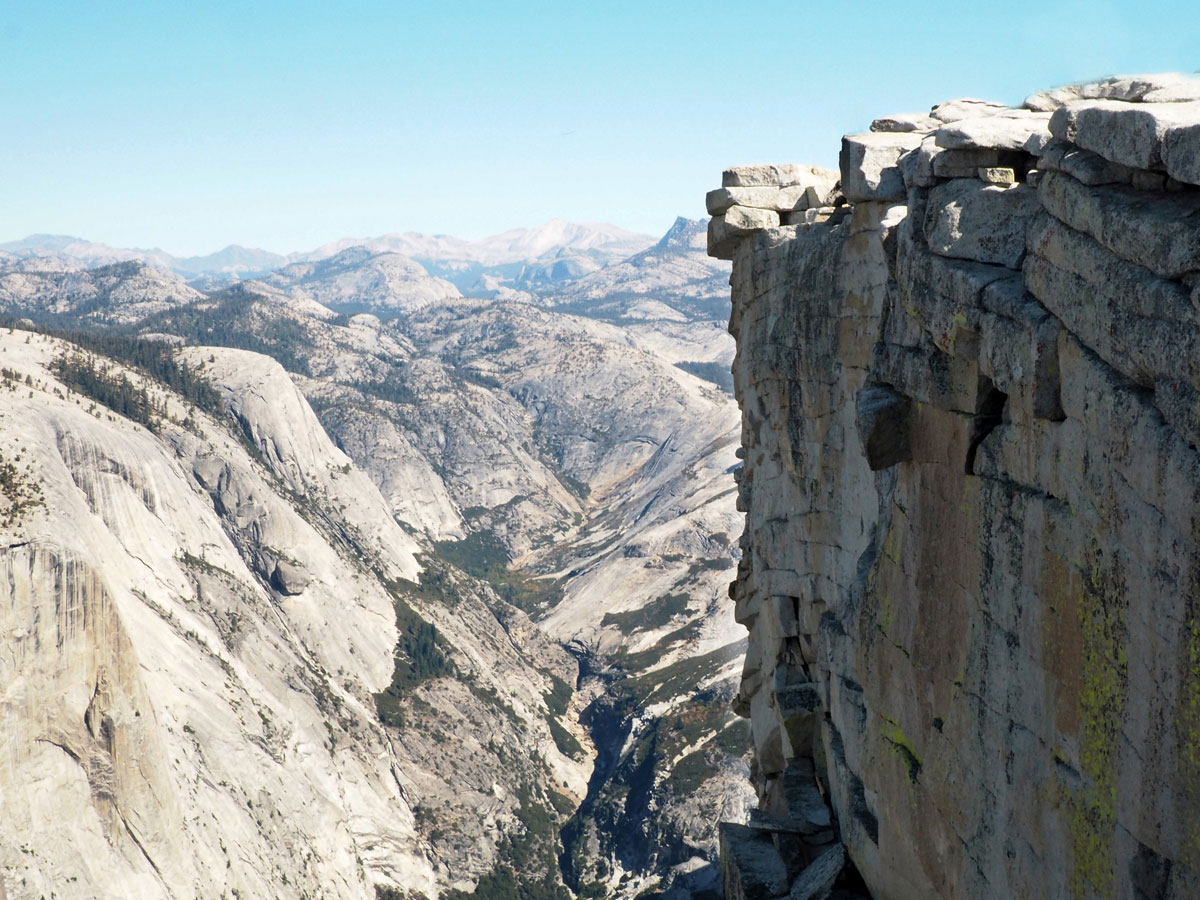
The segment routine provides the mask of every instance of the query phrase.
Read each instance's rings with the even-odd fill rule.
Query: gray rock
[[[1081,183],[1088,185],[1111,184],[1131,184],[1134,170],[1127,166],[1112,162],[1093,152],[1079,149],[1070,143],[1054,139],[1046,147],[1038,162],[1039,169],[1062,171]]]
[[[1054,136],[1096,153],[1111,161],[1135,168],[1154,169],[1162,166],[1163,139],[1168,130],[1200,123],[1200,101],[1187,103],[1143,104],[1111,100],[1079,101],[1056,110],[1051,117],[1050,129]]]
[[[931,187],[943,179],[954,178],[975,178],[980,168],[1006,167],[1016,171],[1025,169],[1029,158],[1023,151],[1011,150],[967,148],[949,149],[939,147],[936,142],[936,135],[929,135],[922,142],[919,148],[903,160],[907,171],[906,183],[923,187]]]
[[[1133,382],[1148,387],[1161,378],[1176,378],[1200,387],[1200,357],[1192,349],[1200,344],[1200,328],[1190,294],[1180,283],[1156,277],[1146,269],[1116,257],[1091,237],[1071,229],[1045,213],[1036,217],[1028,233],[1028,253],[1024,266],[1024,280],[1029,291],[1094,353]]]
[[[1004,186],[1009,186],[1014,185],[1017,181],[1016,173],[1012,168],[1006,167],[982,167],[977,170],[977,177],[982,181],[988,184]]]
[[[843,136],[840,158],[841,181],[844,194],[850,202],[904,200],[907,191],[897,162],[902,155],[920,146],[921,138],[919,134],[907,133],[869,133]]]
[[[1200,99],[1200,78],[1192,74],[1165,73],[1167,74],[1112,77],[1098,81],[1073,85],[1035,93],[1024,101],[1023,106],[1030,110],[1052,111],[1080,100],[1091,99],[1103,99],[1150,103],[1191,101]]]
[[[977,176],[983,164],[1028,171],[1028,144],[1011,161],[969,162],[970,185],[936,182],[967,160],[929,140],[899,163],[908,186],[906,219],[885,230],[877,203],[859,198],[848,227],[775,229],[741,245],[734,265],[731,331],[739,342],[734,381],[743,413],[745,531],[735,592],[737,613],[750,630],[741,706],[750,713],[756,755],[752,775],[761,808],[783,817],[787,779],[794,766],[828,795],[840,839],[874,897],[1200,896],[1189,836],[1200,828],[1185,742],[1177,733],[1182,699],[1198,692],[1193,641],[1179,624],[1194,620],[1200,480],[1195,421],[1200,382],[1200,270],[1191,270],[1188,207],[1191,190],[1148,164],[1162,124],[1161,164],[1171,162],[1171,128],[1187,128],[1178,104],[1124,102],[1104,124],[1062,112],[1058,136],[1089,146],[1038,141],[1045,203],[1097,237],[1060,222],[1021,188],[1019,210],[966,220],[932,243],[942,252],[1002,223],[1010,264],[1024,241],[1022,269],[939,255],[924,243],[961,192],[990,203]],[[881,385],[912,401],[907,462],[883,469],[865,446],[873,429],[858,422],[864,389]],[[779,711],[798,696],[794,666],[810,679],[821,704],[817,752],[788,746]],[[1063,168],[1122,183],[1062,192]],[[778,593],[795,599],[795,627],[783,628],[771,609]],[[1150,107],[1148,135],[1136,132]]]
[[[819,183],[828,177],[830,170],[817,166],[794,164],[756,165],[732,167],[723,172],[722,187],[735,187],[807,185]]]
[[[887,133],[928,132],[938,127],[942,122],[926,114],[900,114],[878,118],[872,121],[869,131]]]
[[[275,565],[270,580],[272,586],[282,594],[292,596],[302,593],[310,583],[311,577],[303,567],[279,559]]]
[[[709,192],[706,196],[706,207],[709,215],[722,215],[734,206],[739,206],[775,210],[782,190],[778,185],[765,186],[720,188]]]
[[[1011,110],[1001,113],[962,119],[942,126],[934,134],[936,145],[945,149],[981,149],[1024,150],[1030,139],[1048,133],[1049,113],[1042,113]]]
[[[1144,267],[1165,278],[1176,278],[1191,272],[1200,271],[1200,194],[1191,192],[1172,194],[1161,192],[1151,194],[1133,187],[1113,186],[1087,186],[1060,172],[1050,171],[1041,181],[1037,193],[1042,206],[1060,221],[1094,238],[1117,256]]]
[[[789,887],[786,867],[769,834],[758,829],[723,821],[719,826],[720,855],[723,875],[725,900],[774,900],[787,894]]]
[[[789,900],[822,900],[829,895],[836,880],[845,866],[847,859],[845,848],[841,843],[836,843],[814,860],[793,883],[789,895]]]
[[[780,226],[780,217],[777,211],[739,206],[733,206],[723,215],[711,217],[708,226],[708,254],[721,259],[731,259],[738,242],[759,230]]]
[[[1175,125],[1168,128],[1163,136],[1161,153],[1164,165],[1170,176],[1180,182],[1200,186],[1200,121],[1189,124]]]
[[[1037,193],[1026,186],[1004,187],[982,183],[975,179],[954,179],[934,187],[930,192],[924,226],[926,240],[930,250],[939,255],[1005,266],[1012,269],[1019,268],[1025,249],[1025,224],[1037,207]]]
[[[1009,109],[1006,104],[972,98],[960,98],[935,105],[931,111],[931,117],[943,123],[957,121],[963,119],[981,116],[994,115]]]

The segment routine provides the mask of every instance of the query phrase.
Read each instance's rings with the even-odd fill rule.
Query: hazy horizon
[[[396,235],[411,235],[439,239],[454,239],[479,244],[517,232],[533,232],[559,221],[574,225],[589,227],[615,227],[634,235],[659,239],[673,226],[675,219],[659,232],[637,231],[613,222],[578,222],[554,217],[538,223],[529,225],[515,225],[496,232],[475,237],[439,232],[422,231],[415,229],[393,230],[376,234],[362,235],[343,234],[313,245],[282,248],[254,246],[233,242],[226,242],[211,249],[185,253],[176,252],[171,248],[158,245],[148,246],[118,245],[96,239],[91,236],[40,231],[13,237],[0,236],[0,250],[31,241],[36,238],[51,239],[68,239],[109,246],[113,249],[151,253],[160,252],[178,259],[209,257],[230,249],[259,251],[279,256],[311,253],[333,244],[350,241],[365,243]],[[708,218],[706,214],[686,218],[694,219]],[[350,242],[347,247],[356,245]]]
[[[1200,13],[1179,4],[1052,3],[1016,2],[1000,16],[988,8],[927,1],[904,8],[873,1],[846,12],[772,0],[757,0],[733,10],[714,3],[649,6],[627,2],[547,11],[516,3],[463,3],[451,15],[430,5],[359,2],[326,7],[218,2],[201,7],[15,3],[0,13],[0,72],[7,109],[0,235],[67,234],[118,247],[165,247],[178,256],[204,255],[229,244],[263,248],[315,247],[346,236],[413,231],[475,239],[550,219],[611,223],[638,233],[662,234],[678,215],[701,217],[705,190],[716,185],[722,168],[738,163],[795,161],[835,166],[839,135],[865,128],[880,111],[914,112],[959,95],[1017,103],[1035,89],[1112,74],[1195,69]]]

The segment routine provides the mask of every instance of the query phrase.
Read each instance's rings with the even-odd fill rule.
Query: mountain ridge
[[[379,252],[396,252],[417,260],[445,261],[493,266],[527,262],[568,249],[613,258],[628,255],[653,243],[655,239],[605,223],[573,223],[557,218],[532,228],[517,228],[472,241],[448,235],[428,235],[417,232],[394,232],[374,237],[337,239],[310,250],[281,253],[233,244],[208,254],[176,256],[160,248],[121,248],[69,235],[39,233],[0,244],[0,253],[19,258],[51,256],[89,266],[139,259],[188,279],[219,277],[236,278],[260,276],[296,262],[316,262],[358,245]]]

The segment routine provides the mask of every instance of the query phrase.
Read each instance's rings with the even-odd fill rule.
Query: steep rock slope
[[[1197,108],[1200,79],[1148,76],[1035,94],[1020,110],[966,99],[939,105],[927,116],[891,116],[842,141],[841,205],[782,213],[768,203],[730,207],[710,227],[711,250],[734,259],[732,331],[738,339],[735,383],[744,415],[739,506],[748,514],[734,603],[751,636],[737,705],[753,726],[759,808],[748,826],[723,829],[726,890],[729,897],[829,889],[841,866],[841,841],[874,897],[1195,897],[1200,891],[1197,741],[1200,464],[1196,423],[1200,188]],[[800,167],[762,166],[726,171],[724,189],[779,194],[797,179]]]
[[[119,363],[90,359],[91,367],[64,368],[55,360],[80,356],[60,341],[19,331],[0,334],[5,400],[0,427],[5,512],[1,558],[6,646],[2,661],[4,837],[0,844],[0,881],[8,897],[313,896],[371,898],[379,884],[430,895],[450,883],[467,888],[496,865],[502,837],[510,834],[531,858],[552,851],[551,791],[583,792],[588,768],[557,751],[548,700],[574,665],[485,586],[439,570],[416,587],[418,544],[399,527],[373,484],[334,446],[277,362],[244,351],[196,347],[184,353],[219,390],[200,406]],[[132,422],[94,399],[135,410]]]

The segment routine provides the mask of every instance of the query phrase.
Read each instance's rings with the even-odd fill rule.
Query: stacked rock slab
[[[890,116],[842,142],[840,184],[800,216],[735,188],[749,178],[782,193],[807,167],[749,167],[727,171],[710,232],[710,253],[733,259],[731,331],[739,343],[733,378],[744,418],[738,506],[747,514],[742,563],[730,592],[750,640],[736,709],[751,720],[760,809],[748,825],[725,825],[723,866],[728,897],[839,896],[855,873],[821,879],[842,846],[870,894],[881,900],[1018,897],[1200,897],[1200,79],[1144,75],[1035,94],[1019,110],[972,100],[950,101],[923,115]]]

